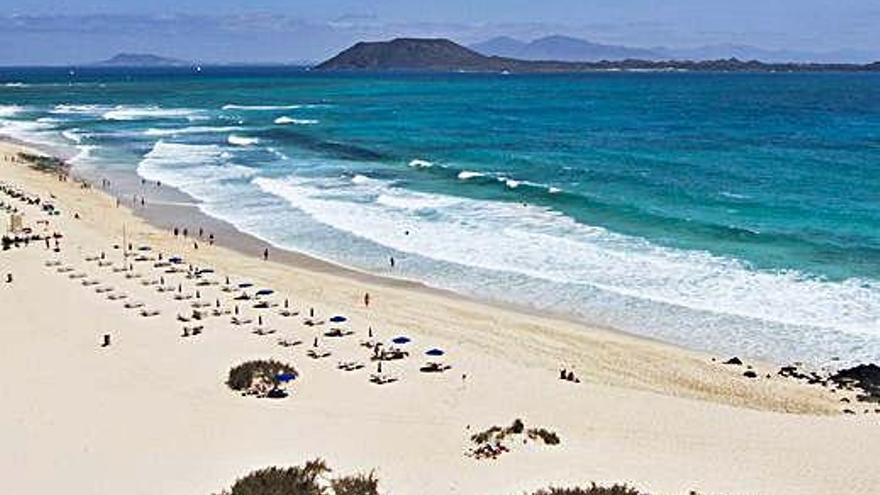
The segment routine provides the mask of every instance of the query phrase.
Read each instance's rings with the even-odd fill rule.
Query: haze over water
[[[880,76],[873,74],[716,74],[616,73],[548,76],[454,75],[332,75],[281,69],[206,69],[202,72],[94,70],[69,75],[66,70],[24,69],[0,72],[0,133],[75,152],[74,165],[84,171],[125,170],[179,188],[199,200],[202,210],[275,244],[362,269],[407,278],[485,298],[517,303],[701,349],[785,360],[827,361],[836,356],[847,362],[880,359]],[[391,255],[398,261],[393,272],[387,264]]]

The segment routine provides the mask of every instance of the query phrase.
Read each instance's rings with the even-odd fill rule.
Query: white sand
[[[199,249],[147,224],[105,194],[0,160],[0,181],[13,182],[42,197],[54,195],[64,214],[52,218],[52,227],[65,233],[60,256],[39,244],[0,253],[0,276],[13,272],[14,284],[0,283],[0,470],[7,493],[158,494],[207,494],[217,492],[253,469],[324,457],[339,474],[376,469],[385,494],[515,494],[549,485],[627,482],[653,493],[754,494],[874,494],[880,482],[876,459],[880,453],[880,415],[842,416],[838,395],[780,378],[750,380],[739,376],[744,369],[711,363],[709,356],[630,336],[398,286],[264,261],[200,241]],[[305,357],[314,336],[326,330],[268,310],[265,325],[280,333],[263,337],[231,324],[228,317],[207,319],[203,335],[183,339],[176,313],[189,313],[189,305],[83,258],[103,252],[120,267],[123,253],[110,247],[121,242],[123,224],[130,240],[217,270],[217,280],[226,275],[276,289],[275,303],[288,296],[297,311],[314,306],[319,316],[349,315],[355,336],[320,340],[334,355],[318,362]],[[246,359],[271,357],[292,363],[301,372],[289,398],[276,401],[239,396],[224,385],[228,368]],[[465,457],[471,432],[518,418],[560,433],[560,447],[522,446],[492,462]],[[404,333],[413,338],[411,359],[384,365],[401,381],[380,387],[367,382],[374,365],[350,374],[336,369],[337,361],[368,361],[370,352],[358,345],[370,324],[382,340]],[[43,263],[54,258],[129,296],[124,302],[111,300]],[[443,347],[452,370],[440,376],[418,373],[426,348]],[[163,314],[147,319],[122,306],[125,301],[139,301]],[[574,384],[556,379],[562,363],[574,368],[584,383]],[[198,287],[205,300],[222,297],[227,308],[231,296],[215,287]],[[192,280],[165,274],[167,283],[194,292]],[[287,349],[276,345],[278,337],[302,339],[305,344]],[[149,263],[135,263],[145,278],[162,274]],[[103,333],[112,333],[112,347],[98,347]],[[47,217],[29,208],[25,223]],[[372,294],[371,308],[362,307],[363,292]],[[256,320],[257,311],[244,304],[243,314]],[[14,152],[16,146],[3,143],[0,153]],[[771,367],[756,365],[762,377]]]

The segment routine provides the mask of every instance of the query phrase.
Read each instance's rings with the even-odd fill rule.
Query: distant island
[[[769,49],[743,44],[724,43],[685,48],[675,48],[660,46],[645,48],[598,43],[588,40],[569,36],[554,34],[529,41],[525,41],[507,36],[498,36],[485,41],[469,45],[470,49],[487,56],[497,56],[525,60],[547,60],[573,62],[617,61],[631,59],[658,61],[671,60],[726,60],[732,58],[743,60],[759,60],[765,63],[847,63],[860,64],[872,62],[876,59],[864,50],[842,49],[826,52],[783,49]]]
[[[880,61],[869,64],[769,63],[754,60],[744,61],[735,58],[704,61],[670,60],[665,61],[634,59],[612,61],[580,62],[525,60],[506,57],[484,55],[447,39],[398,38],[390,41],[376,42],[360,42],[316,66],[316,70],[351,71],[355,70],[390,71],[472,72],[519,73],[559,73],[609,71],[676,71],[761,72],[858,72],[880,72]]]
[[[192,63],[183,60],[159,56],[152,54],[120,53],[111,58],[103,61],[97,62],[91,65],[106,67],[181,67],[190,66]]]

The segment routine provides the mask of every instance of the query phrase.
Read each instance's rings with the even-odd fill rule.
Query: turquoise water
[[[206,69],[198,74],[187,71],[0,69],[0,132],[67,150],[81,171],[128,170],[179,188],[198,199],[205,212],[276,244],[370,271],[409,278],[480,297],[518,303],[702,349],[783,360],[880,360],[880,76],[872,74],[736,74],[618,73],[543,76],[319,74],[290,69]]]

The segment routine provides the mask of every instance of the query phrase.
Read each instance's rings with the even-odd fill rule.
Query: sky
[[[468,45],[502,34],[527,40],[550,34],[570,35],[597,42],[642,47],[692,48],[707,45],[749,45],[774,50],[851,53],[880,58],[880,0],[541,0],[447,0],[428,2],[413,0],[25,0],[0,0],[0,65],[86,63],[107,58],[118,52],[146,52],[203,62],[294,62],[323,60],[360,39],[376,40],[404,36],[447,37]]]

